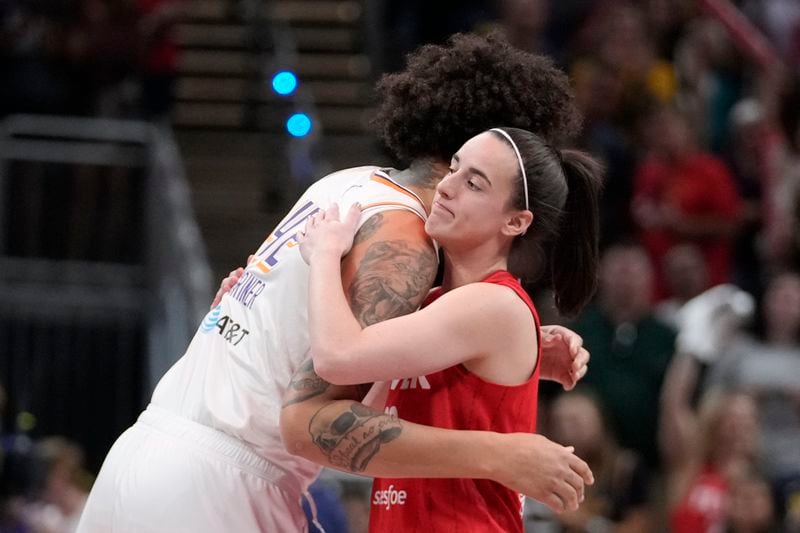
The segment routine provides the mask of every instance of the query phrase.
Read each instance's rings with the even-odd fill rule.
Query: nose
[[[453,189],[453,175],[452,173],[445,176],[438,184],[436,189],[439,195],[444,198],[448,199],[452,197]]]

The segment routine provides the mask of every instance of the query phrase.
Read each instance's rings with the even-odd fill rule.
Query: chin
[[[425,230],[428,235],[432,238],[438,240],[441,235],[441,229],[437,223],[431,221],[429,217],[425,224]]]

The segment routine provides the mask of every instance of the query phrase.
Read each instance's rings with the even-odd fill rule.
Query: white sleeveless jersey
[[[375,167],[359,167],[336,172],[320,180],[310,187],[260,247],[239,282],[204,319],[185,353],[158,383],[152,398],[152,403],[189,419],[222,431],[243,441],[259,454],[295,476],[303,490],[318,474],[320,466],[285,452],[280,436],[279,419],[283,393],[293,374],[310,353],[307,316],[309,268],[302,259],[295,238],[309,216],[337,202],[343,216],[354,202],[362,204],[361,226],[370,216],[382,211],[400,209],[410,210],[425,220],[426,214],[420,200],[411,192],[391,180],[387,174]]]

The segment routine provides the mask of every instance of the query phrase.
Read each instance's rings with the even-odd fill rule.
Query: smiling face
[[[513,208],[510,200],[521,179],[519,164],[513,149],[505,140],[490,132],[484,132],[466,142],[452,158],[450,171],[437,186],[437,190],[426,226],[427,233],[447,249],[476,247],[492,239],[505,239],[509,241],[526,230],[532,218],[531,213]]]

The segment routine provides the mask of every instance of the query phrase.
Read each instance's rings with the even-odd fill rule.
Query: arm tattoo
[[[362,400],[372,387],[372,383],[346,386],[334,386],[316,374],[312,358],[307,358],[293,375],[283,397],[282,408],[314,398],[328,392],[330,397],[335,396],[335,399],[347,399]]]
[[[355,236],[353,244],[354,246],[363,242],[371,238],[383,224],[383,213],[377,213],[369,218],[359,229]]]
[[[417,309],[430,288],[436,271],[436,259],[433,250],[427,247],[413,247],[403,240],[376,242],[370,246],[358,267],[353,284],[349,287],[349,297],[351,308],[363,327],[385,320],[410,313]]]
[[[291,378],[289,385],[284,395],[283,407],[308,400],[325,392],[331,384],[318,376],[315,372],[313,364],[313,360],[309,358],[301,365]]]
[[[352,472],[362,472],[380,449],[382,444],[390,442],[399,436],[402,431],[402,423],[397,417],[374,411],[355,401],[349,405],[349,409],[342,410],[342,404],[338,402],[322,407],[312,418],[308,427],[312,440],[332,464],[346,469]]]
[[[333,387],[315,373],[312,359],[307,359],[293,376],[285,394],[283,407],[303,402],[324,395],[330,399],[314,414],[309,424],[311,439],[332,464],[353,472],[362,472],[384,444],[398,437],[402,431],[401,421],[394,416],[374,411],[360,403],[352,402],[347,407],[339,400],[346,398],[362,399],[371,385],[351,387],[346,391],[341,387]],[[427,246],[413,246],[402,240],[375,242],[369,246],[357,269],[355,280],[349,289],[350,306],[362,326],[413,312],[420,304],[430,288],[436,272],[437,264],[435,253]],[[382,223],[382,215],[378,214],[368,220],[359,231],[355,242],[365,241],[372,236]]]

